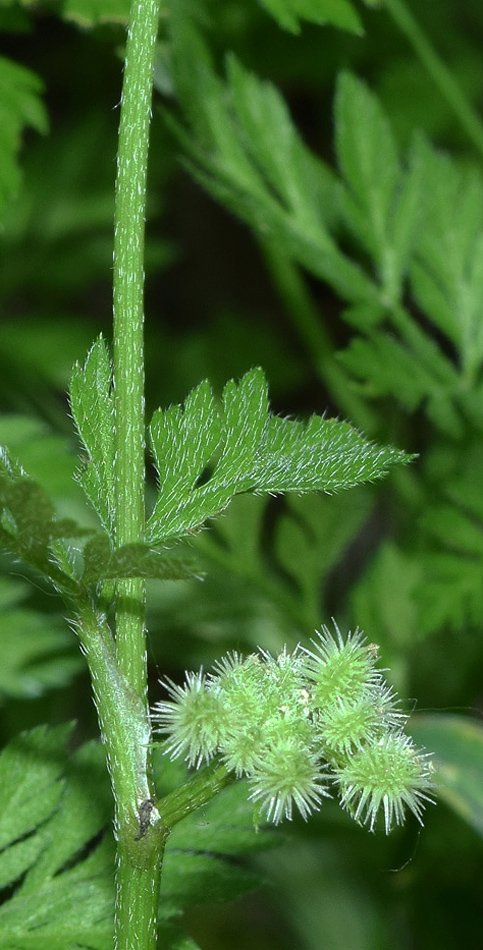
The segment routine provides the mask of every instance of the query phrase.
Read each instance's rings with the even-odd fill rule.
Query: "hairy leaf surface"
[[[234,495],[247,492],[266,493],[323,491],[330,492],[383,476],[393,464],[407,460],[403,452],[370,444],[350,424],[313,415],[305,422],[297,422],[271,415],[268,408],[267,384],[261,369],[253,369],[238,382],[231,381],[225,386],[221,406],[217,405],[209,384],[205,381],[192,391],[184,405],[156,411],[151,426],[151,438],[154,458],[159,477],[159,495],[147,527],[148,542],[159,543],[181,536],[202,526],[204,522],[224,509]]]
[[[72,413],[78,431],[87,455],[82,469],[78,474],[78,479],[93,507],[97,512],[105,530],[112,537],[114,529],[115,485],[114,462],[114,410],[112,392],[112,368],[106,345],[101,336],[90,351],[83,367],[76,363],[71,380],[70,397]]]

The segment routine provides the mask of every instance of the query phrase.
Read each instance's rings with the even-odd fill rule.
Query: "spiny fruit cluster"
[[[181,687],[166,679],[165,685],[171,698],[155,705],[152,718],[160,734],[167,735],[166,750],[172,758],[184,757],[190,767],[199,767],[218,755],[237,777],[247,776],[250,786],[250,797],[263,817],[275,823],[292,816],[294,805],[305,819],[321,805],[322,797],[336,793],[342,805],[357,821],[368,824],[371,831],[382,808],[386,832],[403,821],[406,807],[421,821],[425,802],[430,801],[432,764],[428,755],[417,750],[403,729],[407,719],[394,692],[376,668],[377,648],[358,631],[344,639],[336,625],[334,635],[324,626],[309,650],[299,645],[291,654],[285,649],[275,658],[263,651],[244,658],[234,651],[214,665],[212,673],[186,673],[186,683]]]

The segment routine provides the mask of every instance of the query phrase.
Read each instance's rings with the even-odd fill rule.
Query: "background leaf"
[[[4,701],[7,696],[31,699],[41,696],[49,689],[61,687],[71,682],[84,666],[75,639],[56,614],[49,616],[23,604],[30,592],[26,584],[0,576],[0,648],[1,654],[0,677],[0,695]]]
[[[67,775],[73,786],[66,785],[66,793],[62,796],[62,784],[59,780],[66,767],[65,744],[70,731],[69,726],[50,730],[41,727],[33,732],[22,734],[3,751],[0,760],[0,774],[9,803],[4,813],[4,821],[9,828],[0,860],[0,874],[5,882],[8,871],[12,883],[20,882],[0,908],[0,946],[11,949],[16,946],[46,950],[49,945],[56,948],[74,946],[106,950],[112,942],[113,891],[112,880],[113,850],[111,841],[105,841],[95,848],[95,837],[109,820],[109,808],[103,759],[98,744],[83,748],[71,762]],[[13,840],[30,833],[30,854],[21,854]],[[86,788],[91,787],[90,801],[86,802]],[[83,851],[90,841],[91,847]]]
[[[47,132],[47,118],[45,108],[40,98],[42,87],[41,80],[31,71],[0,56],[0,219],[3,219],[7,202],[15,192],[19,183],[19,170],[16,161],[21,131],[26,124],[40,132]]]
[[[106,22],[119,23],[126,23],[129,15],[129,2],[125,0],[63,0],[61,7],[63,17],[81,27],[93,27]]]
[[[417,742],[434,751],[436,768],[435,782],[438,794],[455,812],[475,829],[479,835],[483,835],[483,803],[482,784],[483,762],[483,729],[480,723],[463,716],[438,714],[440,715],[418,715],[410,724],[410,731]]]
[[[299,32],[299,19],[304,19],[324,25],[328,24],[357,33],[362,33],[362,28],[359,17],[353,4],[347,0],[262,0],[264,6],[281,26],[293,32]]]
[[[245,784],[241,782],[223,791],[207,806],[193,813],[177,825],[168,840],[165,863],[163,867],[165,874],[164,899],[173,899],[183,905],[201,903],[207,901],[231,900],[248,891],[258,888],[261,883],[260,876],[239,861],[229,860],[230,856],[241,855],[264,849],[279,843],[283,840],[277,832],[263,830],[256,832],[253,820],[253,807],[247,800],[247,790]]]

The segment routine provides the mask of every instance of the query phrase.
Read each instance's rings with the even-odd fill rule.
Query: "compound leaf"
[[[387,116],[376,97],[356,77],[343,72],[338,83],[335,112],[339,176],[313,155],[301,140],[278,90],[247,72],[232,56],[228,62],[228,81],[225,86],[215,74],[200,37],[182,14],[172,21],[174,85],[192,129],[187,133],[171,118],[167,119],[185,150],[187,167],[208,191],[251,226],[265,246],[272,247],[277,257],[285,256],[331,286],[349,305],[342,315],[367,341],[356,339],[343,358],[350,371],[366,385],[364,395],[377,399],[388,394],[412,410],[422,405],[431,422],[452,437],[462,434],[464,413],[483,419],[483,400],[476,390],[479,370],[483,362],[483,336],[479,317],[483,304],[483,232],[482,228],[483,186],[480,173],[459,169],[454,161],[440,156],[420,136],[415,138],[405,162],[400,160]],[[422,326],[404,300],[409,299],[426,313],[436,332]],[[196,70],[183,69],[181,50],[191,43]],[[340,245],[341,221],[353,240],[350,251]]]
[[[372,283],[361,268],[340,251],[327,228],[337,214],[334,176],[321,160],[317,159],[300,139],[281,96],[269,82],[262,82],[248,72],[231,56],[228,61],[229,82],[225,88],[215,75],[202,40],[184,16],[177,12],[171,19],[173,47],[173,78],[175,87],[193,131],[190,136],[169,114],[166,119],[188,157],[186,162],[190,171],[216,198],[249,223],[263,241],[274,242],[278,251],[289,256],[320,278],[328,280],[345,298],[351,300],[374,298]]]
[[[60,805],[52,816],[48,824],[38,829],[37,834],[44,839],[44,849],[41,858],[30,871],[28,878],[22,883],[22,893],[34,892],[40,879],[55,876],[75,855],[79,854],[85,843],[91,840],[109,823],[111,816],[111,800],[109,782],[106,769],[104,749],[100,742],[93,740],[82,745],[69,757],[65,756],[62,766],[64,778],[64,786]],[[75,814],[75,821],[70,820]],[[91,793],[95,788],[95,795]]]
[[[172,538],[180,537],[202,526],[205,521],[222,511],[236,494],[247,492],[265,492],[269,493],[321,491],[330,492],[383,476],[394,463],[407,460],[407,455],[392,448],[384,448],[368,442],[347,423],[314,415],[304,423],[272,416],[268,410],[267,384],[261,369],[252,369],[238,383],[231,381],[225,386],[221,407],[217,406],[208,383],[201,383],[189,396],[184,406],[156,412],[150,429],[154,459],[159,475],[159,495],[147,527],[147,541],[156,545]]]
[[[421,515],[421,524],[431,536],[446,546],[465,555],[467,558],[476,557],[481,559],[483,555],[483,529],[482,524],[477,522],[473,511],[464,512],[449,504],[433,504]]]
[[[315,241],[320,240],[322,222],[335,216],[334,199],[335,177],[327,166],[304,145],[293,123],[285,101],[272,83],[261,81],[243,68],[237,59],[232,55],[227,58],[227,71],[233,99],[233,104],[239,124],[238,137],[252,162],[252,170],[258,169],[283,204],[306,233],[312,234]]]
[[[409,650],[413,643],[424,636],[424,632],[421,628],[418,594],[421,587],[423,572],[420,557],[409,554],[401,549],[392,541],[387,540],[380,546],[368,567],[352,588],[350,593],[351,613],[362,629],[369,631],[391,664],[391,669],[401,671],[403,664],[402,655],[404,650]]]
[[[345,71],[339,76],[335,104],[335,135],[339,169],[345,184],[341,189],[342,205],[347,223],[374,261],[386,301],[397,301],[401,297],[403,280],[416,241],[425,181],[424,162],[418,149],[413,149],[410,154],[407,169],[402,170],[389,121],[378,100],[364,83]]]
[[[356,378],[364,383],[364,393],[374,398],[389,395],[393,396],[405,410],[413,411],[424,405],[428,415],[442,430],[451,434],[459,434],[461,430],[461,421],[452,401],[458,386],[457,370],[452,367],[450,361],[443,357],[444,366],[440,368],[437,352],[435,362],[431,365],[426,355],[387,330],[371,334],[370,340],[355,336],[345,351],[339,355],[340,361]]]
[[[370,493],[361,488],[345,496],[328,497],[324,495],[289,495],[283,514],[276,522],[274,536],[274,552],[283,571],[283,586],[286,590],[285,575],[294,582],[300,607],[307,617],[307,629],[315,628],[325,611],[320,596],[325,592],[330,574],[339,562],[348,546],[361,530],[370,513],[372,501]]]
[[[27,561],[41,567],[46,559],[46,552],[54,516],[54,506],[48,494],[32,479],[24,471],[18,464],[10,459],[5,449],[0,447],[0,540],[3,546],[17,554]]]
[[[94,838],[109,821],[109,797],[102,748],[96,743],[86,745],[67,763],[66,743],[71,731],[70,725],[49,729],[43,726],[17,737],[0,755],[0,789],[2,796],[2,818],[0,822],[0,881],[13,887],[12,896],[0,906],[0,947],[5,950],[22,947],[26,950],[62,950],[72,946],[94,950],[109,950],[113,936],[113,845],[109,838],[93,849]],[[86,858],[83,848],[92,845]],[[62,777],[66,772],[65,787]]]

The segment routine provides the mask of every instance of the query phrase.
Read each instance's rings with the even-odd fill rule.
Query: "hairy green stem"
[[[143,540],[145,516],[144,485],[145,481],[144,460],[145,439],[143,330],[144,308],[144,237],[147,167],[155,45],[159,11],[159,0],[133,0],[127,40],[120,121],[116,194],[114,256],[114,361],[116,452],[116,542],[119,546]],[[143,696],[146,686],[145,637],[144,628],[144,583],[136,579],[124,581],[118,585],[116,641],[119,665],[137,692]]]
[[[132,0],[126,47],[119,136],[115,216],[114,261],[114,352],[116,514],[115,531],[117,547],[144,540],[145,512],[145,479],[144,364],[143,341],[144,298],[144,238],[147,168],[155,48],[160,0]],[[145,583],[138,578],[119,581],[117,588],[115,658],[101,657],[102,674],[98,686],[93,675],[101,723],[108,755],[116,807],[117,860],[115,950],[155,950],[163,831],[156,811],[145,821],[143,817],[146,806],[150,808],[152,782],[148,757],[149,733],[145,631]],[[106,677],[110,674],[115,685],[109,709],[103,708]]]
[[[153,946],[152,941],[156,928],[157,904],[152,901],[152,893],[159,894],[163,854],[166,842],[173,827],[191,812],[208,802],[224,788],[233,782],[237,776],[220,763],[215,761],[183,785],[155,804],[150,802],[150,815],[154,811],[156,815],[155,823],[150,825],[140,838],[140,830],[135,840],[119,840],[118,853],[117,894],[121,896],[129,912],[120,914],[118,909],[117,946],[139,950]],[[151,917],[146,911],[147,906],[151,908]]]
[[[453,111],[460,124],[479,152],[483,157],[483,124],[476,111],[472,108],[450,70],[436,52],[403,0],[385,0],[385,6],[402,33],[403,32],[415,51],[429,74]]]
[[[78,621],[79,638],[88,657],[94,693],[116,805],[116,825],[117,851],[115,945],[117,950],[154,950],[156,944],[158,903],[163,852],[170,828],[161,822],[159,812],[154,802],[149,765],[150,724],[144,702],[131,687],[118,665],[114,639],[105,618],[85,602]]]
[[[131,687],[118,665],[114,639],[104,616],[88,605],[84,605],[79,616],[78,625],[79,638],[88,658],[94,696],[107,757],[107,762],[116,799],[116,832],[118,839],[126,833],[133,842],[139,830],[139,804],[151,797],[151,786],[148,782],[147,765],[148,748],[150,740],[150,726],[144,702]]]
[[[207,803],[224,788],[236,781],[236,775],[218,760],[214,761],[197,773],[187,782],[157,802],[157,808],[161,816],[162,823],[168,832],[181,820],[193,811]]]
[[[157,915],[158,898],[160,886],[162,854],[165,840],[161,839],[152,846],[153,842],[149,841],[150,847],[146,849],[146,862],[140,867],[133,865],[131,852],[120,841],[117,851],[118,868],[117,873],[117,908],[116,947],[132,950],[144,950],[156,947]],[[119,902],[120,894],[122,898],[122,908]],[[152,901],[155,894],[156,900]]]

